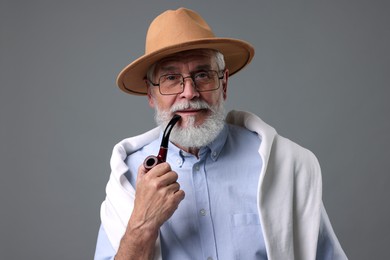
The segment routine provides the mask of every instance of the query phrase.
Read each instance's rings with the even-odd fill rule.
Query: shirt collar
[[[226,124],[224,124],[224,127],[215,139],[207,145],[203,147],[199,150],[199,154],[198,154],[200,159],[204,158],[206,156],[210,155],[210,158],[214,161],[218,160],[218,158],[220,154],[227,139],[228,133],[228,128]],[[168,156],[170,156],[174,163],[181,164],[182,164],[183,159],[186,157],[194,156],[182,150],[170,142],[169,147]]]
[[[224,124],[224,126],[222,130],[214,140],[206,146],[201,148],[199,152],[199,157],[201,158],[209,153],[212,160],[215,161],[217,160],[222,150],[227,138],[228,134],[228,128],[226,124]]]

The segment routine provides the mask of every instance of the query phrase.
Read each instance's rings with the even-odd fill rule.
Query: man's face
[[[205,108],[198,109],[194,108],[180,108],[176,111],[172,111],[172,108],[178,105],[186,103],[189,101],[202,101],[206,103],[211,107],[215,107],[225,100],[226,98],[228,71],[225,71],[223,79],[219,80],[216,84],[220,84],[219,89],[205,92],[198,92],[195,88],[194,83],[191,78],[186,78],[184,81],[184,90],[182,93],[173,95],[161,95],[157,86],[148,87],[148,98],[150,106],[159,111],[170,113],[170,119],[174,114],[179,114],[182,118],[177,125],[182,128],[188,127],[191,120],[191,126],[199,126],[203,124],[207,118],[209,118],[212,113],[211,109]],[[187,52],[186,55],[180,55],[167,58],[159,62],[155,68],[154,79],[151,80],[157,83],[160,76],[171,73],[184,75],[183,77],[191,76],[192,74],[201,70],[212,70],[219,71],[214,55],[199,51],[194,51],[190,52]]]

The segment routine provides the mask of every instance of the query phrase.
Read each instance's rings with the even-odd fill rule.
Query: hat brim
[[[229,71],[229,75],[235,74],[248,64],[252,59],[254,55],[254,48],[248,43],[244,41],[228,38],[206,38],[201,40],[191,41],[169,46],[154,52],[142,56],[123,69],[119,74],[117,78],[117,84],[121,90],[127,93],[135,95],[146,95],[147,91],[146,84],[144,80],[148,69],[154,63],[169,55],[183,51],[197,49],[213,49],[219,51],[224,55],[226,67]]]

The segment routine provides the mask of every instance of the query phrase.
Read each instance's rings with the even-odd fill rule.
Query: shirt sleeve
[[[116,253],[110,242],[104,229],[102,225],[101,225],[99,230],[96,247],[95,251],[94,260],[114,260],[115,255]]]

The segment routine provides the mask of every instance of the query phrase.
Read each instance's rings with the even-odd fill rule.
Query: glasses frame
[[[160,94],[163,95],[167,96],[170,95],[177,95],[183,93],[185,88],[184,87],[185,79],[187,78],[191,78],[195,88],[197,92],[207,92],[214,91],[220,88],[220,80],[224,78],[225,74],[225,70],[215,71],[217,70],[206,70],[203,72],[214,72],[217,74],[218,78],[218,86],[219,87],[208,90],[199,90],[196,85],[194,77],[196,73],[192,73],[191,75],[184,77],[182,74],[178,73],[171,73],[165,74],[160,76],[158,82],[160,82],[160,79],[165,76],[170,75],[180,75],[182,78],[182,83],[181,81],[182,88],[181,92],[173,93],[169,94],[163,93],[161,92],[160,83],[155,83],[150,80],[151,79],[146,79],[154,86],[158,86]],[[221,77],[219,74],[219,73],[223,73]]]

